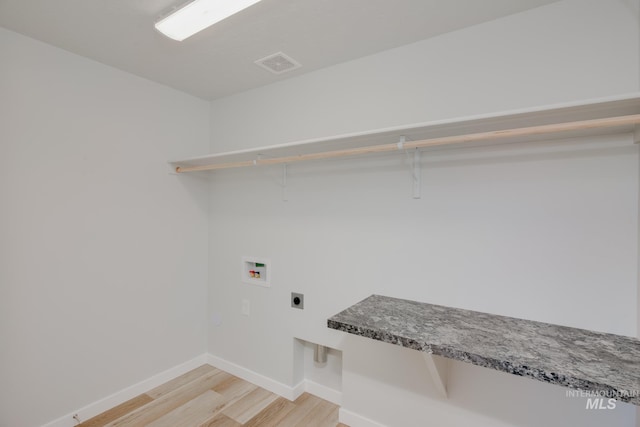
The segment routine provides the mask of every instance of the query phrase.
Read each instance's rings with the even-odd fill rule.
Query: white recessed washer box
[[[270,259],[257,257],[243,256],[241,266],[241,279],[243,283],[251,284],[266,287],[271,287],[271,263]]]

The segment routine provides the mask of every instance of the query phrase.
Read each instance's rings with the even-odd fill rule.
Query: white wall
[[[636,335],[637,283],[638,150],[628,135],[434,154],[423,157],[423,199],[412,201],[408,165],[402,155],[289,166],[288,202],[281,201],[279,168],[216,172],[211,180],[210,269],[210,315],[216,319],[209,332],[210,353],[292,386],[301,373],[295,372],[294,337],[343,350],[343,408],[386,425],[424,426],[426,413],[436,425],[587,426],[632,426],[636,415],[632,406],[620,404],[615,411],[591,413],[584,410],[584,401],[565,398],[564,389],[462,364],[453,364],[452,394],[446,402],[433,395],[419,354],[326,329],[326,318],[372,293],[376,293],[628,335]],[[271,144],[397,125],[634,92],[640,90],[637,2],[569,0],[330,68],[213,102],[211,152]],[[241,255],[270,257],[274,265],[271,290],[240,283]],[[289,292],[305,293],[305,311],[289,309]],[[251,317],[240,315],[241,299],[251,300]]]
[[[639,253],[638,263],[639,275],[638,273],[637,302],[637,337],[640,338],[640,253]],[[635,8],[636,15],[638,18],[638,22],[640,22],[640,2],[637,1],[635,2],[631,0],[629,3],[634,10]],[[640,406],[636,408],[636,427],[640,427]],[[640,42],[638,45],[638,65],[640,70]],[[640,141],[640,134],[636,134],[636,142]],[[638,77],[639,85],[640,87],[640,73],[638,73]],[[640,229],[640,215],[638,219],[639,223],[639,231]],[[638,240],[640,243],[640,230],[639,232]],[[640,132],[637,128],[636,132]],[[639,164],[640,162],[640,156],[639,158]]]
[[[203,153],[208,147],[208,103],[2,29],[0,31],[0,426],[17,427],[41,425],[203,353],[206,349],[207,203],[206,185],[199,179],[169,175],[167,159]]]
[[[639,69],[638,0],[568,0],[370,56],[213,102],[212,107],[212,148],[214,152],[268,145],[407,124],[593,98],[636,91],[639,87]]]

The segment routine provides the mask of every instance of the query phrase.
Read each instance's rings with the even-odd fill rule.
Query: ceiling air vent
[[[292,58],[281,52],[279,52],[258,60],[254,62],[261,67],[275,74],[281,74],[295,69],[301,67],[301,64]]]

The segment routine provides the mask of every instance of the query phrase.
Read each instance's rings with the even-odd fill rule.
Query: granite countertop
[[[376,295],[373,295],[328,319],[329,328],[501,371],[575,389],[585,390],[640,406],[640,340],[634,338],[448,307]]]

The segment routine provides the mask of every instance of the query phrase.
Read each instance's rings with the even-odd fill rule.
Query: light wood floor
[[[308,427],[348,427],[338,423],[338,406],[306,393],[293,402],[225,372],[208,365],[204,365],[134,398],[78,425],[82,427],[137,427],[141,426],[164,427],[238,427],[242,426],[287,427],[303,426]]]

